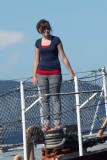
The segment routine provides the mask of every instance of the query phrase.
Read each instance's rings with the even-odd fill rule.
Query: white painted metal
[[[22,116],[22,121],[23,135],[23,142],[24,156],[24,160],[27,160],[27,147],[26,134],[26,126],[25,113],[25,105],[24,92],[23,82],[21,80],[20,85],[20,90],[21,98],[21,102]]]
[[[79,148],[79,155],[82,156],[83,154],[82,140],[81,126],[80,113],[80,105],[79,98],[79,94],[75,94],[76,98],[76,102],[77,116],[77,122],[78,130],[78,134]],[[75,92],[78,92],[78,80],[77,76],[74,77],[75,87]]]
[[[100,101],[99,101],[97,106],[96,109],[93,120],[90,132],[90,136],[91,135],[95,124],[95,120],[96,121],[99,108]],[[102,92],[100,93],[100,97],[102,97],[103,93],[103,89],[102,87]]]
[[[40,97],[35,101],[33,101],[35,102],[31,104],[25,111],[26,112],[31,108],[38,102],[43,98],[41,97]]]
[[[106,118],[107,116],[107,90],[106,77],[107,76],[106,73],[105,68],[102,68],[103,82],[103,88],[104,92],[105,104]]]
[[[40,102],[41,104],[41,100],[44,96],[48,96],[51,95],[49,96],[60,95],[70,95],[75,94],[76,102],[77,119],[78,133],[79,149],[79,155],[81,156],[83,155],[82,138],[81,128],[80,111],[80,107],[82,108],[85,104],[89,102],[89,100],[90,100],[98,93],[96,92],[101,92],[100,96],[102,96],[102,91],[100,90],[87,91],[83,91],[79,92],[78,87],[78,79],[76,75],[74,79],[75,85],[75,92],[66,93],[62,93],[50,94],[40,95],[39,98],[26,109],[25,106],[25,102],[24,91],[23,82],[20,82],[20,87],[21,97],[21,101],[22,115],[22,119],[23,135],[23,142],[24,146],[23,144],[24,150],[24,160],[27,160],[27,150],[26,133],[26,126],[25,117],[25,113],[37,103]],[[105,100],[105,101],[106,117],[107,115],[107,92],[106,87],[105,68],[102,68],[103,80],[103,88]],[[82,93],[94,93],[93,95],[80,106],[79,98],[79,94],[81,94]],[[93,127],[92,125],[91,130],[92,132]],[[96,114],[94,118],[95,120],[96,116]],[[93,124],[94,126],[94,122],[93,120]],[[98,110],[98,105],[97,108]],[[90,136],[89,134],[88,136]]]
[[[81,104],[80,108],[84,107],[91,99],[92,101],[92,97],[93,98],[98,94],[96,93],[95,93],[90,97],[82,104]]]

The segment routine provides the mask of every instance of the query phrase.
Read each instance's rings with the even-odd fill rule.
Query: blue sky
[[[36,23],[41,19],[46,19],[50,21],[53,30],[52,34],[59,37],[62,41],[64,48],[66,54],[69,60],[74,71],[75,72],[89,71],[95,69],[103,67],[107,67],[107,0],[47,0],[0,0],[0,80],[19,79],[31,77],[33,72],[34,46],[36,40],[42,36],[35,30]],[[68,72],[63,63],[61,61],[62,69],[62,73],[67,74]]]

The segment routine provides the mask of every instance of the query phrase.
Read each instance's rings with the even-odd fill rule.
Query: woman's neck
[[[45,36],[47,37],[43,36],[42,38],[45,40],[50,40],[51,38],[50,34],[49,36]]]

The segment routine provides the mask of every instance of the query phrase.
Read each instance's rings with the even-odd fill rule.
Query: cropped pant
[[[61,84],[62,80],[62,76],[61,74],[59,75],[37,75],[38,85],[39,90],[40,94],[49,94],[60,93]],[[50,118],[50,113],[49,100],[50,96],[45,96],[45,98],[44,96],[40,102],[41,104],[41,113],[42,121],[42,125],[44,125],[49,122]],[[60,119],[61,105],[60,100],[58,95],[54,95],[56,96],[51,96],[51,98],[53,106],[53,111],[54,123],[60,123]]]

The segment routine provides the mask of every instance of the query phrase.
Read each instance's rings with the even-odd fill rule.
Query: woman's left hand
[[[72,74],[70,74],[71,79],[74,79],[75,75],[73,72]]]

